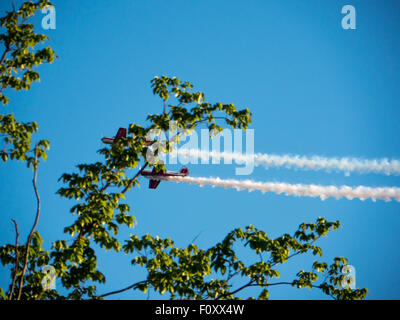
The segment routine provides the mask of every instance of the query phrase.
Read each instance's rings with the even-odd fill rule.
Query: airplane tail
[[[126,138],[127,134],[127,129],[125,128],[119,128],[119,129],[116,136],[115,137],[116,140],[120,138]]]
[[[162,180],[157,180],[151,179],[149,182],[149,188],[151,189],[155,189],[157,188],[161,181]]]

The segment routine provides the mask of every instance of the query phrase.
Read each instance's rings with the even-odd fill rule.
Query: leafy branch
[[[169,292],[171,299],[231,299],[238,298],[237,294],[247,288],[252,287],[259,287],[261,291],[257,299],[267,299],[269,295],[268,286],[289,285],[299,288],[316,288],[336,299],[363,299],[367,293],[366,289],[353,290],[346,288],[339,288],[344,276],[341,271],[347,260],[343,258],[335,258],[334,263],[328,268],[326,263],[314,262],[312,271],[308,272],[301,270],[292,282],[271,282],[272,279],[281,277],[279,271],[273,267],[281,265],[296,255],[310,253],[314,255],[322,256],[322,249],[313,243],[341,225],[338,221],[328,222],[322,218],[318,218],[316,223],[301,224],[293,236],[287,234],[275,239],[269,238],[265,233],[251,226],[244,229],[239,228],[232,231],[219,243],[207,250],[201,250],[193,244],[184,249],[175,248],[173,240],[155,238],[148,234],[140,238],[132,234],[130,239],[124,246],[125,253],[140,254],[132,260],[132,264],[141,266],[146,268],[148,272],[147,278],[141,282],[141,286],[135,286],[128,287],[123,290],[138,289],[144,292],[151,289],[162,294]],[[248,266],[237,257],[234,247],[238,241],[257,255],[268,255],[266,262],[262,259]],[[242,283],[247,277],[247,282],[234,290],[231,282],[234,277],[238,277]],[[313,284],[318,280],[317,272],[328,275],[320,285]],[[228,270],[228,276],[226,280],[222,279]],[[105,295],[118,294],[118,290]],[[145,249],[148,254],[142,254]]]
[[[80,173],[64,174],[59,179],[68,186],[59,189],[58,193],[63,197],[83,201],[73,206],[71,212],[78,215],[76,221],[70,226],[65,228],[64,232],[72,236],[77,235],[70,247],[65,240],[56,241],[53,246],[54,250],[51,255],[54,259],[54,263],[59,276],[67,288],[75,288],[70,297],[80,297],[82,284],[89,280],[104,282],[106,277],[96,268],[97,261],[94,252],[91,248],[91,239],[102,248],[120,251],[121,245],[116,237],[121,225],[133,227],[136,219],[128,214],[130,208],[128,204],[121,202],[127,192],[132,188],[138,185],[138,178],[147,166],[155,166],[159,170],[166,170],[162,163],[154,164],[147,162],[147,156],[148,148],[147,139],[151,132],[157,131],[168,130],[171,122],[176,124],[179,132],[176,136],[164,142],[162,148],[167,151],[171,151],[170,145],[187,129],[193,130],[200,120],[207,120],[216,126],[214,113],[218,111],[226,114],[228,120],[228,116],[236,123],[231,126],[246,127],[250,121],[249,110],[239,111],[232,105],[214,104],[204,103],[204,93],[192,92],[193,86],[187,82],[182,82],[176,78],[168,78],[164,76],[153,78],[152,83],[154,93],[159,94],[165,104],[165,91],[159,90],[160,86],[169,93],[173,92],[179,103],[180,112],[176,112],[173,105],[168,105],[169,111],[165,111],[160,115],[149,115],[150,124],[147,128],[134,124],[130,124],[127,138],[119,139],[109,148],[104,148],[98,151],[104,157],[104,161],[86,165],[77,165]],[[141,162],[145,163],[132,178],[127,177],[128,170],[136,168]],[[200,107],[201,111],[191,112],[183,112],[189,104]],[[80,263],[89,259],[93,261],[89,269]],[[244,113],[248,116],[244,118],[238,117]],[[90,296],[95,297],[92,290]]]

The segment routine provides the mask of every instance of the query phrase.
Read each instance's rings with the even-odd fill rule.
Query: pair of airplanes
[[[160,177],[184,177],[189,175],[189,171],[187,167],[182,167],[179,172],[174,172],[170,171],[164,172],[160,171],[156,171],[154,167],[152,171],[148,171],[142,170],[141,175],[149,179],[150,179],[149,184],[149,189],[156,189],[161,182]],[[112,144],[121,138],[126,138],[127,134],[127,128],[119,128],[117,133],[115,137],[104,137],[101,139],[104,144]],[[146,139],[146,145],[149,145],[152,141]]]

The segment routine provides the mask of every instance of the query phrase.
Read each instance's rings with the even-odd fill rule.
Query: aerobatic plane
[[[100,140],[105,144],[112,144],[121,138],[126,138],[127,136],[127,129],[125,128],[119,128],[117,133],[115,137],[104,137]],[[151,144],[152,142],[152,140],[148,139],[146,139],[145,144],[147,146]]]
[[[112,144],[116,141],[121,138],[126,138],[127,134],[127,129],[125,128],[119,128],[116,136],[114,137],[104,137],[101,139],[103,143],[108,144]]]
[[[168,172],[157,172],[154,167],[152,171],[142,171],[141,175],[149,179],[150,179],[149,184],[149,188],[152,189],[156,189],[162,180],[156,178],[169,177],[184,177],[188,175],[189,171],[187,167],[182,167],[182,169],[178,172],[166,171]]]

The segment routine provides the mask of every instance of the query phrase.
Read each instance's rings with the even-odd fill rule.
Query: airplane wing
[[[188,176],[189,172],[188,168],[184,167],[178,172],[173,172],[169,171],[165,172],[157,172],[155,168],[155,166],[152,171],[143,171],[142,170],[141,175],[146,177],[146,178],[150,179],[149,184],[149,188],[152,189],[156,189],[162,180],[164,180],[169,177],[183,177]]]

